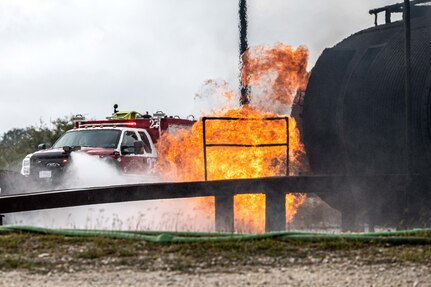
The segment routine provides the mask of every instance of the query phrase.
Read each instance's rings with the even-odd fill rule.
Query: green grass
[[[24,269],[39,272],[57,271],[80,270],[90,267],[108,266],[115,267],[125,266],[145,270],[175,270],[183,272],[192,272],[197,268],[209,270],[216,268],[223,268],[227,270],[232,266],[288,266],[292,264],[312,264],[335,258],[341,258],[355,262],[359,260],[367,264],[375,264],[381,262],[414,262],[420,264],[431,265],[431,245],[405,246],[393,246],[385,244],[369,243],[362,243],[340,240],[318,242],[280,241],[269,239],[250,241],[233,241],[168,244],[159,244],[133,240],[124,240],[104,238],[83,238],[21,233],[0,234],[0,270]]]
[[[52,264],[48,262],[44,262],[37,260],[31,259],[21,256],[1,256],[0,261],[0,270],[23,269],[29,270],[32,271],[39,271],[43,272],[49,270],[53,268]]]
[[[388,248],[383,251],[386,256],[393,257],[397,258],[403,261],[405,261],[424,264],[430,264],[431,262],[431,246],[420,246],[415,248],[411,247],[406,247]]]

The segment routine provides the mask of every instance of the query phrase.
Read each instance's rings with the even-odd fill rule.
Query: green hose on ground
[[[336,234],[299,232],[276,232],[260,234],[211,233],[185,232],[166,232],[144,231],[120,231],[98,230],[66,229],[53,229],[29,226],[23,226],[7,225],[5,226],[0,226],[0,234],[7,234],[21,232],[29,233],[59,235],[73,237],[97,237],[121,239],[136,240],[159,243],[184,243],[207,242],[240,241],[270,239],[288,241],[320,242],[327,241],[341,241],[371,243],[385,243],[397,245],[402,244],[431,244],[431,229],[420,229],[404,231],[369,233]]]

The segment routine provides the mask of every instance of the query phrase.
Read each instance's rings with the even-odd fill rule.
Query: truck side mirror
[[[65,153],[70,154],[72,151],[72,147],[68,146],[64,146],[63,149]]]
[[[134,153],[137,154],[144,154],[144,145],[143,141],[137,141],[135,142],[134,143]]]
[[[121,152],[124,156],[125,155],[131,154],[131,153],[128,146],[121,146]]]
[[[47,145],[48,146],[46,143],[42,143],[38,145],[38,150],[43,150],[47,149]]]

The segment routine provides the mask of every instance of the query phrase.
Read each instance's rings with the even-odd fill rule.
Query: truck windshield
[[[65,134],[54,144],[53,148],[60,148],[66,146],[96,147],[107,148],[117,148],[121,134],[120,130],[107,129],[105,130],[86,130],[70,131]]]

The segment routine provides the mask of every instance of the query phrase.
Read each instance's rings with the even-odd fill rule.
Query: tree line
[[[37,126],[32,126],[24,128],[14,128],[4,133],[0,138],[0,170],[5,170],[20,171],[22,161],[26,155],[32,153],[37,150],[38,144],[45,143],[53,144],[60,136],[73,127],[73,123],[70,117],[64,117],[52,121],[52,127],[48,128],[46,124],[42,122]]]

